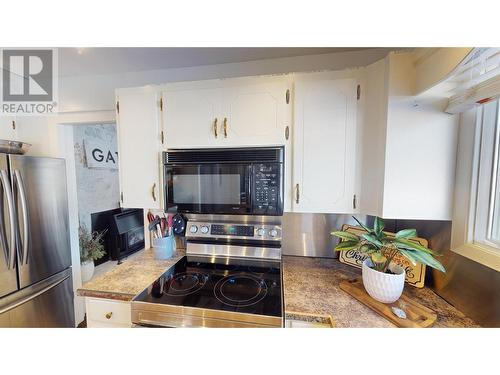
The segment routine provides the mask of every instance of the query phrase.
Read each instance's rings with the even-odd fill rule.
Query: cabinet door
[[[287,104],[287,91],[290,85],[285,81],[273,82],[227,87],[223,89],[223,93],[221,117],[221,131],[223,138],[223,144],[229,146],[251,146],[285,144],[285,127],[290,125],[291,113],[291,104]]]
[[[354,211],[353,203],[355,182],[356,124],[357,87],[355,79],[317,80],[302,79],[299,75],[295,84],[293,170],[294,191],[292,208],[296,212],[337,213],[349,213]]]
[[[161,149],[160,132],[159,97],[158,93],[141,90],[119,92],[117,97],[119,108],[117,115],[117,133],[119,153],[119,173],[123,207],[154,208],[160,208],[160,183]]]
[[[165,91],[162,93],[163,99],[163,126],[166,148],[210,147],[220,145],[219,143],[222,139],[221,128],[221,120],[218,116],[219,102],[219,89],[193,89],[189,90]]]

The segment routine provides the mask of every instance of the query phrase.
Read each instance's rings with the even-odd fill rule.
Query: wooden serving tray
[[[399,300],[391,304],[385,304],[378,301],[369,296],[365,290],[361,278],[340,282],[340,288],[367,306],[399,327],[408,328],[420,328],[431,327],[435,322],[437,318],[437,314],[432,310],[416,302],[404,295],[401,296]],[[391,308],[393,306],[402,309],[406,314],[406,319],[402,319],[395,315]]]

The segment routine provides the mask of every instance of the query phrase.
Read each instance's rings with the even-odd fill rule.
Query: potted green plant
[[[335,247],[335,251],[348,250],[357,250],[368,256],[362,263],[362,276],[363,284],[368,294],[373,298],[384,303],[392,303],[399,299],[404,288],[405,272],[403,268],[392,261],[398,253],[405,257],[414,265],[420,263],[445,272],[443,265],[433,257],[441,255],[434,251],[409,239],[417,236],[416,229],[406,229],[398,231],[394,236],[384,232],[385,225],[383,219],[376,217],[373,228],[369,228],[354,217],[353,218],[366,233],[358,235],[345,231],[335,231],[330,234],[343,240]]]
[[[91,232],[84,226],[79,226],[79,244],[80,250],[81,272],[82,282],[84,283],[88,281],[92,278],[94,271],[94,260],[97,260],[101,258],[105,255],[104,246],[102,242],[106,231],[98,232]]]

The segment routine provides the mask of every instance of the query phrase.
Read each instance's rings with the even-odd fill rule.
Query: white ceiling
[[[367,48],[218,48],[59,48],[59,68],[60,76],[75,76],[99,74],[122,73],[162,69],[240,62],[267,59],[351,51],[362,50]]]

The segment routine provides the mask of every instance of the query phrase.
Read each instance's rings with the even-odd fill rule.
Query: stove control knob
[[[278,231],[275,229],[273,229],[269,231],[270,238],[271,237],[276,237],[278,235]]]
[[[201,233],[206,234],[209,232],[209,227],[205,225],[203,225],[202,227],[201,225],[200,231],[201,229]]]
[[[257,231],[258,236],[264,236],[265,234],[265,229],[261,228],[260,227]]]
[[[190,232],[193,233],[193,234],[198,232],[198,227],[195,225],[191,225],[190,228]]]

